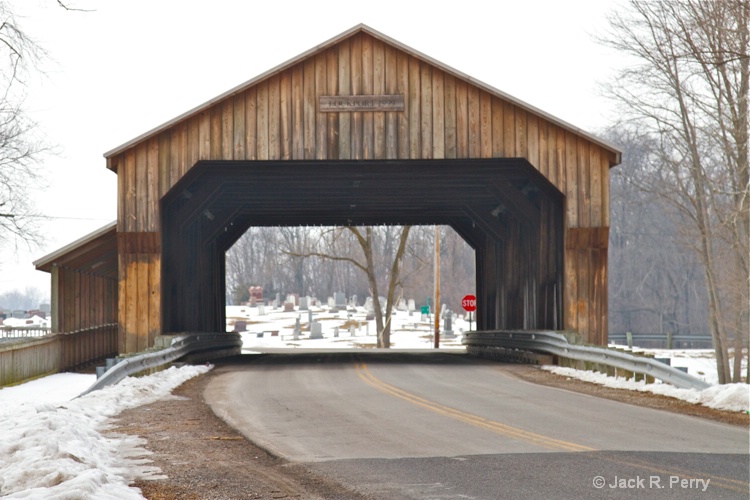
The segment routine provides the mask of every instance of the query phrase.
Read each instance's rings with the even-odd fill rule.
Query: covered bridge
[[[82,322],[117,321],[120,353],[136,352],[152,345],[156,335],[190,331],[225,331],[225,252],[250,226],[299,225],[449,224],[476,250],[478,329],[545,329],[578,331],[587,342],[604,345],[607,339],[607,248],[609,224],[609,169],[620,162],[620,152],[608,143],[434,60],[366,26],[360,25],[105,154],[108,168],[118,175],[118,223],[36,262],[37,268],[52,272],[57,331],[64,332]],[[102,314],[89,314],[93,303]]]

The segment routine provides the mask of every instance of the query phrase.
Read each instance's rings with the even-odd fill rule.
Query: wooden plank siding
[[[590,231],[571,234],[572,229],[605,228],[609,225],[609,169],[614,162],[615,152],[468,81],[361,30],[284,68],[150,137],[108,158],[108,165],[118,173],[118,233],[162,233],[159,200],[200,160],[312,160],[361,159],[524,158],[565,196],[563,223],[564,239],[564,328],[579,330],[584,337],[601,341],[606,332],[606,242]],[[158,278],[162,264],[157,235],[154,246],[135,253],[120,252],[119,319],[122,335],[120,349],[127,352],[144,347],[159,332],[162,302]],[[359,112],[319,113],[318,100],[321,95],[361,95],[365,94],[402,94],[405,99],[404,112]],[[541,269],[531,271],[543,278],[548,264],[540,263]],[[505,252],[505,258],[526,250],[520,247]],[[594,312],[581,305],[596,302]]]
[[[71,369],[96,360],[116,355],[120,350],[117,344],[118,298],[118,280],[113,276],[103,276],[56,264],[49,269],[52,276],[52,296],[57,299],[57,304],[52,313],[52,331],[59,335],[59,370]]]

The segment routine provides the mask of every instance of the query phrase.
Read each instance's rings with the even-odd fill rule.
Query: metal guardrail
[[[651,358],[635,356],[615,350],[598,347],[570,344],[564,335],[549,331],[483,331],[465,333],[462,343],[470,347],[498,347],[547,353],[566,358],[579,361],[596,363],[656,378],[680,388],[692,388],[700,390],[710,387],[708,383],[698,378]]]
[[[78,396],[79,397],[112,384],[116,384],[128,376],[167,364],[181,358],[199,353],[211,352],[213,356],[239,353],[242,343],[240,335],[236,333],[192,333],[178,336],[172,340],[171,345],[166,348],[121,359],[104,373],[92,386]]]

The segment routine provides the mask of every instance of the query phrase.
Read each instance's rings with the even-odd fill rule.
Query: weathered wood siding
[[[125,339],[120,348],[128,351],[146,346],[160,327],[161,290],[155,280],[161,271],[159,199],[199,160],[436,159],[524,157],[566,196],[564,220],[565,254],[564,327],[577,330],[592,342],[603,342],[606,334],[606,229],[609,225],[609,168],[615,161],[613,152],[461,78],[364,32],[358,32],[175,124],[108,158],[109,166],[118,173],[118,227],[120,250],[119,320]],[[318,96],[358,94],[404,94],[404,112],[367,112],[318,113]],[[155,234],[147,243],[138,240],[144,232]]]
[[[51,276],[53,298],[52,323],[52,332],[66,334],[117,323],[117,289],[118,283],[116,279],[78,272],[74,270],[61,267],[54,267]]]
[[[122,352],[118,343],[118,279],[87,273],[64,267],[53,267],[51,271],[52,305],[51,317],[53,333],[58,333],[59,351],[59,369],[63,370],[72,368]]]

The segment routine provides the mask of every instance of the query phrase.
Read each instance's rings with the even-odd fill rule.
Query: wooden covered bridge
[[[607,339],[607,247],[609,223],[609,169],[620,162],[620,151],[605,142],[409,48],[364,25],[360,25],[105,154],[108,168],[118,175],[118,222],[35,262],[37,268],[52,273],[53,328],[63,334],[117,323],[119,353],[137,352],[152,345],[157,335],[191,331],[225,331],[225,251],[251,226],[418,224],[449,224],[476,250],[478,329],[545,329],[578,331],[589,343],[604,344]]]

